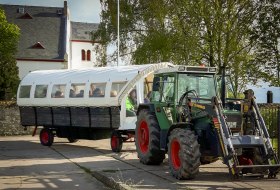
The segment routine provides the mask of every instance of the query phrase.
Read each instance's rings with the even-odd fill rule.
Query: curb
[[[105,176],[107,175],[102,174],[102,172],[96,171],[91,171],[91,175],[98,180],[107,186],[113,189],[120,190],[132,190],[134,189],[129,186],[120,182],[117,182],[110,177]]]
[[[50,147],[53,150],[69,161],[74,164],[80,168],[86,173],[90,175],[98,180],[110,188],[118,190],[132,190],[134,189],[125,184],[120,182],[116,182],[112,177],[109,177],[105,175],[98,171],[92,171],[87,168],[86,168],[82,166],[78,163],[74,162],[70,159],[55,149],[56,148]]]

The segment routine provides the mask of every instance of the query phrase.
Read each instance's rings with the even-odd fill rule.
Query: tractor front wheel
[[[200,147],[197,141],[197,137],[195,136],[193,131],[185,129],[178,128],[171,131],[169,138],[168,151],[169,165],[171,173],[175,178],[180,179],[193,179],[199,173],[200,159],[201,154],[199,149]]]
[[[148,111],[149,110],[144,109],[139,112],[137,119],[136,125],[135,138],[136,150],[141,163],[149,165],[149,164],[153,165],[157,165],[162,163],[165,157],[165,152],[161,150],[160,149],[160,128],[157,121],[156,116]]]
[[[52,145],[54,140],[54,136],[51,130],[47,128],[43,128],[40,132],[40,141],[43,146],[50,146]]]

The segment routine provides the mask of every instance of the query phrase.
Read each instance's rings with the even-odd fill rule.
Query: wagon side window
[[[30,98],[30,95],[31,85],[24,85],[20,87],[19,99],[20,98]]]
[[[117,96],[121,90],[122,90],[125,85],[126,85],[127,81],[124,81],[120,82],[113,82],[112,85],[111,89],[110,96],[113,97]]]
[[[65,96],[65,91],[66,85],[64,84],[59,84],[57,85],[53,85],[51,96],[53,98],[64,98]]]
[[[69,93],[69,97],[72,98],[82,98],[84,97],[85,87],[85,83],[75,83],[71,84],[70,92]]]
[[[89,93],[89,97],[104,97],[105,95],[105,93],[106,83],[91,83]]]
[[[48,85],[36,85],[34,97],[37,98],[46,98]]]

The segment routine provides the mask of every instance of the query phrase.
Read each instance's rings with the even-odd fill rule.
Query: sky
[[[253,90],[255,94],[257,104],[258,103],[266,103],[267,101],[267,92],[270,91],[273,93],[273,103],[280,103],[280,98],[279,94],[280,88],[278,87],[269,86],[269,84],[268,83],[260,82],[257,86],[249,85],[247,85],[247,89],[251,89]]]
[[[95,23],[99,23],[100,21],[100,16],[101,8],[100,1],[98,0],[68,0],[68,6],[70,10],[70,17],[71,21],[82,22]],[[64,1],[65,0],[0,0],[0,4],[22,5],[42,6],[55,7],[63,7]]]

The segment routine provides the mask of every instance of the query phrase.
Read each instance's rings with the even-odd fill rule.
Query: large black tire
[[[43,146],[51,146],[53,144],[54,140],[54,136],[52,132],[52,131],[47,128],[43,128],[40,132],[40,141]]]
[[[112,151],[115,152],[120,152],[122,149],[123,144],[123,140],[121,135],[122,134],[118,133],[118,131],[113,131],[111,135],[110,143]]]
[[[149,165],[158,165],[162,163],[165,158],[165,152],[161,150],[160,149],[160,128],[157,121],[156,116],[148,111],[148,110],[145,109],[140,111],[137,118],[135,136],[135,141],[137,153],[141,163]]]
[[[169,135],[168,151],[169,163],[170,171],[173,176],[178,179],[191,179],[195,178],[198,173],[199,173],[200,159],[201,154],[199,150],[200,146],[197,141],[197,137],[195,136],[193,131],[186,129],[177,128],[173,130],[172,129],[170,136]]]

